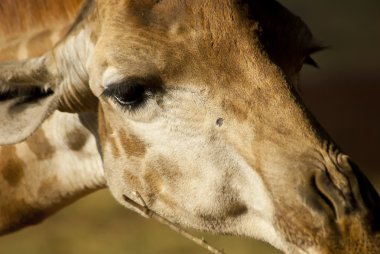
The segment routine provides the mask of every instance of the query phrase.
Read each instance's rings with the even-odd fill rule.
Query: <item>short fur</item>
[[[379,196],[369,182],[314,121],[293,88],[302,64],[314,46],[311,34],[304,23],[276,2],[268,0],[99,0],[82,22],[52,50],[37,58],[0,66],[0,96],[0,143],[7,144],[21,142],[13,146],[0,147],[0,233],[22,227],[35,221],[41,211],[51,211],[86,192],[107,184],[116,199],[127,207],[124,195],[142,204],[141,199],[154,211],[181,225],[201,230],[259,238],[288,253],[376,254],[380,252]],[[35,85],[53,92],[41,95]],[[217,123],[223,117],[223,126]]]
[[[58,24],[65,24],[68,20],[72,20],[77,14],[81,4],[82,4],[83,0],[66,0],[62,1],[56,0],[0,0],[0,36],[1,40],[5,40],[8,37],[16,36],[23,33],[33,30],[42,30],[47,28],[56,26]]]

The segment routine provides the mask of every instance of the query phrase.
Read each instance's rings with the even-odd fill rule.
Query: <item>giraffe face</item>
[[[57,48],[55,54],[72,64],[58,64],[58,70],[64,77],[60,87],[49,102],[71,112],[91,109],[97,112],[99,146],[108,185],[116,199],[124,205],[123,194],[139,202],[138,194],[152,210],[179,224],[202,230],[260,238],[289,253],[340,253],[350,253],[350,240],[359,234],[364,243],[374,241],[365,237],[366,229],[354,234],[352,228],[361,226],[377,208],[371,201],[379,199],[366,180],[360,176],[348,158],[340,152],[311,119],[294,90],[298,74],[305,60],[316,47],[307,26],[274,1],[148,1],[97,1],[95,19],[67,38],[63,49]],[[340,234],[347,235],[347,240],[335,236]]]
[[[148,5],[119,2],[109,12],[105,11],[101,23],[103,28],[97,40],[89,73],[91,89],[99,100],[99,131],[105,172],[109,187],[116,199],[123,203],[123,194],[138,201],[134,193],[138,192],[150,208],[178,223],[200,229],[226,233],[260,237],[283,249],[286,236],[278,233],[288,219],[281,218],[277,212],[279,206],[292,206],[306,214],[303,223],[315,221],[315,227],[306,228],[309,234],[323,227],[323,222],[328,215],[313,211],[302,201],[304,193],[310,193],[310,203],[314,202],[317,206],[325,206],[320,195],[299,180],[312,181],[318,166],[308,162],[314,159],[322,147],[320,139],[312,130],[312,126],[293,93],[290,82],[295,80],[305,58],[313,47],[311,35],[302,23],[291,29],[284,25],[283,30],[286,34],[280,43],[267,29],[271,27],[258,17],[250,17],[247,12],[260,6],[242,5],[232,1],[229,5],[196,2],[190,6]],[[113,26],[121,21],[127,20],[126,26]],[[275,4],[279,13],[286,11]],[[291,183],[295,188],[283,188]],[[140,13],[144,13],[144,20],[139,19]],[[262,12],[266,11],[265,6],[261,6]],[[288,45],[296,45],[300,47],[293,48]],[[276,45],[286,52],[279,50]]]

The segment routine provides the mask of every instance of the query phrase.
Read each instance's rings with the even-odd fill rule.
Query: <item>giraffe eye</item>
[[[121,105],[122,106],[126,106],[130,107],[136,105],[137,105],[144,101],[146,96],[146,91],[144,87],[140,85],[133,85],[135,86],[131,86],[121,89],[119,89],[113,96],[114,101]]]
[[[134,110],[143,105],[148,99],[153,97],[155,93],[161,89],[161,81],[154,77],[149,77],[141,78],[137,77],[133,77],[118,83],[110,85],[103,91],[102,96],[110,99],[120,106],[129,110]]]
[[[132,109],[144,103],[151,93],[145,89],[144,85],[138,84],[129,84],[122,83],[113,85],[105,90],[103,93],[103,96],[110,98],[116,103],[123,107],[130,109]]]

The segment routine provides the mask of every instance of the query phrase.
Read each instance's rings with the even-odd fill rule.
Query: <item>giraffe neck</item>
[[[36,57],[41,55],[51,48],[60,41],[60,39],[64,37],[70,26],[61,26],[53,29],[49,29],[36,32],[29,33],[21,38],[11,38],[6,42],[0,43],[0,62],[15,60],[24,60],[28,58]]]
[[[0,235],[37,222],[80,197],[92,191],[106,186],[103,174],[102,162],[98,150],[96,113],[88,113],[72,114],[55,111],[32,136],[23,142],[14,145],[0,146]],[[21,60],[38,56],[49,50],[62,39],[68,30],[71,23],[68,19],[66,23],[53,24],[42,29],[31,29],[25,32],[23,36],[3,36],[0,23],[0,62],[16,60]],[[76,3],[81,0],[71,0]],[[52,0],[43,0],[49,2]]]
[[[29,34],[35,34],[39,31],[53,30],[58,27],[64,26],[72,23],[78,12],[83,0],[67,0],[63,1],[49,0],[37,0],[33,1],[15,0],[7,0],[3,1],[0,1],[0,15],[1,19],[0,26],[0,44],[7,41],[11,38],[22,37]]]
[[[30,137],[25,141],[16,145],[0,146],[0,235],[40,220],[64,206],[84,195],[105,186],[101,159],[97,148],[96,127],[96,116],[91,113],[73,114],[56,112]]]
[[[63,1],[49,0],[39,0],[33,1],[14,0],[10,1],[0,1],[0,15],[1,19],[0,26],[0,61],[21,60],[40,55],[48,50],[60,40],[66,33],[68,29],[73,22],[79,10],[83,0],[67,0]]]

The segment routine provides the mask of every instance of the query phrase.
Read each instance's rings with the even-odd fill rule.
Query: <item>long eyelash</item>
[[[158,76],[153,75],[149,75],[145,77],[137,77],[133,76],[126,79],[121,82],[113,84],[109,86],[104,90],[100,96],[106,99],[111,99],[119,107],[124,111],[128,111],[133,113],[144,107],[150,99],[156,97],[157,93],[162,95],[165,92],[162,79]],[[122,105],[117,98],[118,96],[122,97],[123,95],[133,91],[133,89],[137,89],[142,86],[144,90],[143,95],[140,100],[136,103],[132,103],[129,105]]]
[[[123,106],[117,102],[117,100],[113,97],[110,98],[115,102],[115,103],[119,109],[120,109],[124,112],[128,112],[132,114],[134,114],[138,112],[141,109],[145,107],[148,101],[149,97],[145,96],[139,103],[135,105]]]
[[[122,94],[129,91],[131,89],[130,86],[123,84],[125,83],[120,83],[118,84],[114,84],[108,87],[102,92],[101,97],[111,98],[112,99],[115,94],[118,95]]]
[[[36,99],[41,99],[45,97],[47,97],[53,94],[54,92],[50,89],[45,89],[37,86],[34,86],[25,88],[24,87],[12,88],[10,87],[0,88],[0,102],[14,99],[18,99],[20,104],[23,103],[35,100]]]
[[[142,78],[140,77],[131,77],[121,82],[110,85],[109,87],[104,90],[101,96],[110,97],[114,95],[115,94],[121,94],[125,92],[128,92],[131,87],[138,85],[139,85],[150,88],[146,90],[148,90],[152,91],[163,92],[163,82],[160,77],[152,75],[147,76]]]
[[[148,90],[147,90],[141,101],[138,104],[125,106],[121,105],[116,98],[115,95],[121,95],[124,93],[129,92],[132,88],[133,90],[133,86],[127,85],[123,83],[119,83],[121,84],[115,84],[105,89],[101,95],[101,97],[105,98],[110,99],[123,111],[127,111],[131,113],[136,113],[139,109],[144,107],[149,99],[153,97],[152,91]]]

